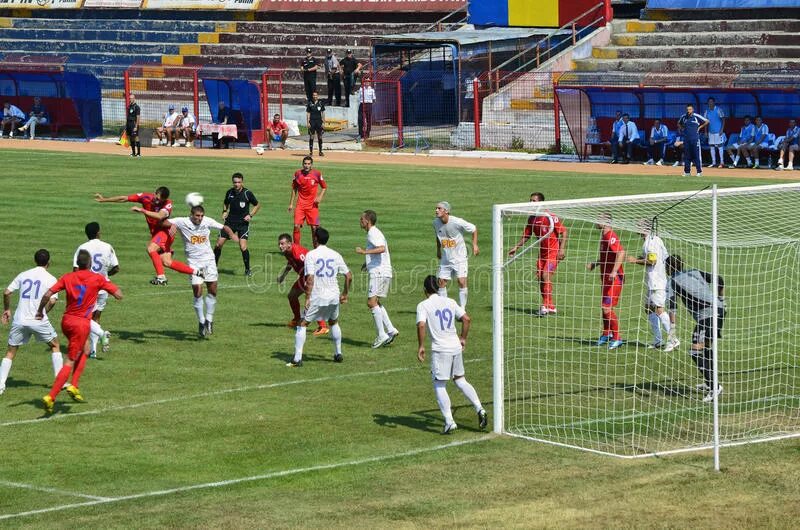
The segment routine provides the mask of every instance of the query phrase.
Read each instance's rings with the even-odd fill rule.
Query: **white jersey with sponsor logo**
[[[19,290],[19,297],[18,304],[13,319],[14,324],[22,325],[32,321],[37,322],[35,318],[41,300],[46,291],[52,287],[58,280],[43,267],[36,267],[23,272],[16,276],[12,282],[8,285],[7,290],[13,292]],[[45,312],[43,321],[48,321],[47,315]],[[57,299],[58,295],[53,295],[52,299]]]
[[[180,234],[184,242],[184,248],[187,259],[196,262],[214,260],[213,250],[210,243],[210,238],[211,230],[222,230],[224,226],[217,221],[209,217],[204,217],[199,225],[195,225],[189,217],[182,217],[178,218],[171,218],[169,222],[174,226]]]
[[[347,274],[349,269],[340,254],[324,245],[320,245],[306,254],[304,268],[306,276],[314,276],[314,281],[310,299],[311,303],[320,306],[339,304],[340,291],[337,274]]]
[[[643,245],[643,255],[647,262],[654,262],[654,264],[647,263],[645,267],[645,284],[649,290],[665,290],[667,287],[667,278],[665,264],[669,254],[661,238],[656,235],[650,234],[645,239]]]
[[[416,315],[416,323],[425,322],[429,334],[431,338],[431,349],[434,353],[455,355],[462,353],[462,348],[455,324],[465,313],[464,309],[459,306],[455,301],[437,294],[433,294],[417,305]]]
[[[382,232],[377,227],[372,226],[367,233],[367,238],[366,249],[369,250],[382,246],[386,248],[383,253],[377,254],[365,254],[366,264],[367,270],[370,276],[392,277],[392,270],[388,244]]]
[[[433,222],[434,230],[441,246],[441,264],[453,264],[465,262],[468,256],[463,234],[475,232],[476,226],[463,219],[450,215],[447,223],[443,223],[440,218],[435,218]]]
[[[82,250],[86,250],[91,256],[91,261],[90,270],[95,273],[103,275],[107,279],[109,278],[108,271],[113,268],[119,265],[115,251],[111,245],[99,239],[92,239],[79,246],[74,255],[73,260],[73,267],[77,267],[77,261],[78,253]]]

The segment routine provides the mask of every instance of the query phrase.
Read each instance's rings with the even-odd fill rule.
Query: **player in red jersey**
[[[539,284],[542,304],[537,316],[544,316],[558,313],[552,298],[552,276],[556,271],[559,261],[563,260],[565,256],[564,248],[567,240],[567,231],[558,217],[545,210],[543,215],[533,215],[529,217],[522,236],[517,244],[508,253],[509,257],[515,255],[519,248],[534,234],[539,242],[540,251],[537,263],[537,277]],[[540,202],[546,200],[541,192],[533,192],[530,197],[530,202]]]
[[[68,340],[68,357],[56,377],[49,394],[43,397],[42,401],[47,414],[53,413],[55,399],[72,372],[72,378],[66,390],[72,399],[79,402],[85,401],[79,390],[78,384],[86,363],[89,351],[87,340],[90,334],[91,320],[99,291],[104,290],[117,299],[122,299],[122,291],[102,275],[91,272],[90,267],[92,260],[91,254],[85,250],[79,250],[76,261],[78,270],[74,272],[63,275],[43,296],[35,316],[37,320],[43,319],[44,311],[51,297],[62,290],[66,291],[66,307],[61,323],[62,331]]]
[[[316,231],[319,225],[319,206],[326,192],[327,185],[321,173],[317,169],[312,169],[313,161],[312,157],[307,156],[303,158],[303,168],[295,172],[292,183],[292,192],[288,209],[290,213],[294,208],[294,220],[293,243],[301,244],[301,229],[304,221],[311,226],[313,247],[317,247],[317,240]],[[323,188],[318,193],[318,187]],[[297,203],[295,209],[295,199]]]
[[[613,308],[617,305],[622,291],[624,280],[623,263],[625,259],[625,251],[617,235],[611,227],[612,217],[610,213],[601,213],[595,226],[601,231],[598,261],[587,263],[587,270],[593,270],[599,266],[602,280],[602,295],[601,306],[603,322],[603,332],[597,343],[598,346],[608,344],[608,350],[614,350],[623,344],[619,331],[619,320]]]
[[[147,252],[153,264],[157,276],[149,282],[154,285],[167,285],[167,280],[164,269],[164,265],[178,272],[189,275],[196,274],[203,278],[203,270],[196,271],[184,263],[172,259],[172,245],[175,236],[163,225],[163,221],[171,215],[173,203],[169,198],[170,190],[163,186],[156,189],[154,194],[146,193],[106,197],[99,193],[95,193],[95,202],[132,202],[141,204],[141,207],[134,207],[130,210],[144,215],[152,237],[147,247]]]
[[[281,234],[279,237],[279,248],[288,261],[286,267],[276,280],[281,284],[290,270],[293,270],[299,274],[298,278],[292,287],[288,295],[289,304],[293,314],[293,319],[288,323],[288,327],[295,328],[299,325],[301,319],[299,298],[301,294],[305,294],[305,282],[304,261],[308,250],[296,243],[293,243],[289,234]],[[329,333],[329,329],[325,320],[318,320],[319,326],[314,335],[324,335]]]

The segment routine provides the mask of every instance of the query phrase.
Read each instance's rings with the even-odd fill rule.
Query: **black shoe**
[[[335,363],[339,363],[343,362],[343,358],[342,354],[336,354],[333,359]]]
[[[626,160],[623,161],[622,164],[629,164],[630,162],[630,161],[626,159]]]
[[[206,337],[207,333],[206,323],[199,323],[198,326],[198,333],[201,338],[202,338]]]
[[[250,269],[246,269],[248,270],[245,270],[244,275],[247,277],[252,277],[253,275],[252,271]]]
[[[485,429],[488,423],[488,416],[485,410],[481,409],[478,413],[479,428],[482,430]]]
[[[295,368],[298,367],[302,367],[302,360],[298,362],[296,362],[293,360],[285,364],[287,367],[291,367]]]
[[[445,424],[442,430],[441,434],[443,435],[447,435],[451,434],[457,430],[457,424],[453,423],[451,424]]]
[[[155,277],[149,281],[153,285],[167,285],[168,281],[166,278],[163,278]]]
[[[616,164],[617,162],[617,160],[616,159],[612,159],[610,162],[610,164]]]
[[[318,155],[320,157],[324,157],[325,155],[321,150]]]
[[[206,321],[205,326],[205,331],[206,335],[212,335],[213,333],[213,322],[211,321]]]

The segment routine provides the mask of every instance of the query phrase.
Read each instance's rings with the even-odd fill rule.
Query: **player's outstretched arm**
[[[108,197],[104,197],[101,193],[94,193],[94,201],[103,203],[108,202],[127,202],[128,196],[124,195]]]
[[[424,345],[426,334],[426,322],[417,322],[418,351],[417,356],[419,362],[425,362],[425,349]]]
[[[49,289],[43,295],[36,313],[35,318],[38,320],[42,320],[44,316],[45,307],[50,303],[50,298],[56,293]]]

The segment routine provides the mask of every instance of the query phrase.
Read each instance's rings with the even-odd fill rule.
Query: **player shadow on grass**
[[[197,331],[173,330],[165,330],[151,330],[147,332],[142,332],[116,331],[115,335],[117,339],[131,342],[139,344],[145,344],[149,339],[156,338],[167,338],[180,341],[189,340],[195,341],[204,339],[198,336]]]
[[[294,331],[294,328],[289,328],[286,324],[286,322],[277,323],[271,322],[260,322],[256,323],[252,323],[248,325],[255,327],[265,327],[280,328],[284,328],[290,333]]]
[[[645,381],[633,384],[627,383],[612,383],[611,388],[620,389],[630,393],[647,395],[654,394],[659,394],[665,397],[680,397],[684,398],[692,396],[694,393],[693,389],[682,383],[671,381]]]
[[[575,343],[584,346],[588,346],[597,348],[606,349],[608,346],[597,346],[597,338],[585,338],[569,336],[553,335],[549,335],[549,339],[562,341],[570,343]],[[629,342],[623,338],[623,345],[619,348],[640,348],[642,349],[647,348],[648,344],[638,341]]]
[[[29,381],[21,379],[9,378],[6,382],[6,387],[8,388],[37,387],[50,388],[50,385],[44,384],[35,384]]]
[[[304,365],[310,361],[312,364],[317,363],[334,363],[332,352],[330,355],[326,353],[313,354],[303,353],[303,363]],[[285,364],[293,359],[293,354],[288,352],[275,351],[271,353],[271,357],[280,361]]]
[[[427,409],[429,410],[415,411],[410,415],[386,415],[377,413],[373,414],[373,421],[381,427],[396,428],[400,426],[437,434],[441,432],[443,421],[440,411],[437,409]],[[451,407],[456,418],[460,430],[476,432],[481,432],[480,430],[469,424],[469,417],[474,414],[474,410],[470,404]],[[488,403],[483,405],[488,408],[492,405]],[[462,411],[462,409],[468,409],[468,411]]]

